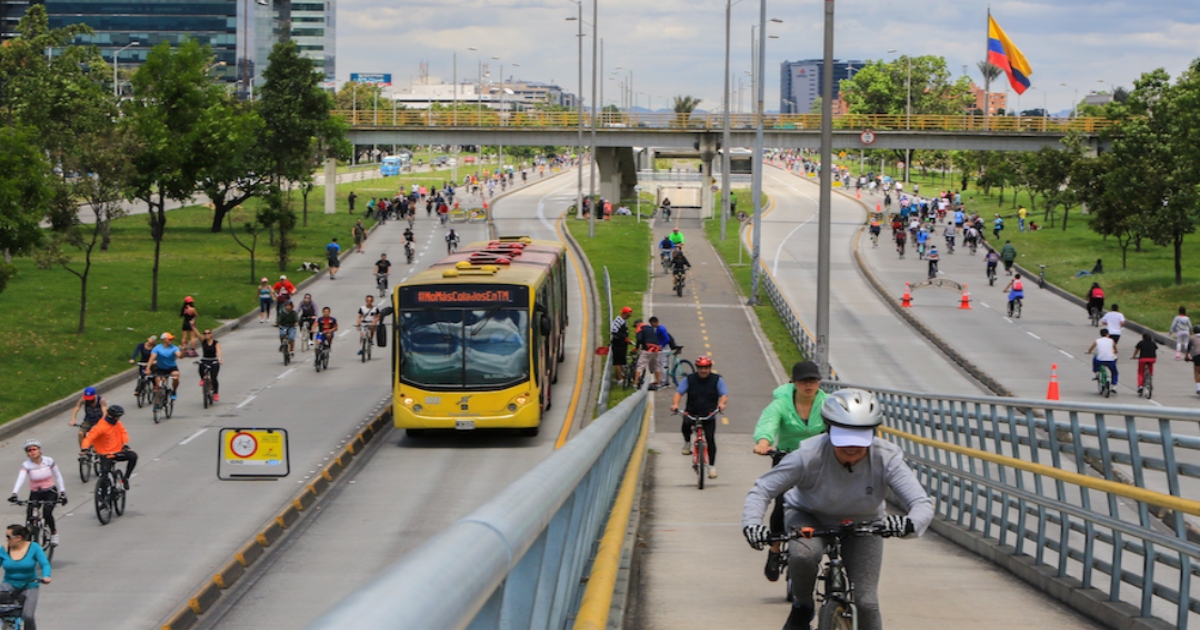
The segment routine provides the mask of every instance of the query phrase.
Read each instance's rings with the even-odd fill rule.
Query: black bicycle
[[[366,363],[371,357],[371,350],[374,344],[374,340],[373,329],[369,323],[365,323],[357,327],[360,329],[360,352],[359,350],[360,361]]]
[[[404,247],[407,264],[412,264],[414,260],[415,255],[415,251],[411,242],[406,241]]]
[[[1009,317],[1021,318],[1023,298],[1014,298],[1016,299],[1009,300],[1007,310]]]
[[[25,526],[29,531],[30,541],[40,543],[48,559],[52,560],[56,545],[51,544],[51,533],[43,518],[43,508],[48,505],[52,506],[64,503],[60,499],[32,499],[23,501],[19,500],[12,503],[27,508],[27,513]]]
[[[202,391],[204,407],[206,409],[214,403],[214,395],[211,376],[211,370],[216,361],[215,359],[202,359],[195,362],[199,366],[200,380],[200,384]]]
[[[159,377],[162,382],[154,387],[152,398],[153,404],[152,409],[153,419],[156,424],[161,422],[160,415],[169,419],[173,414],[175,398],[175,390],[168,386],[168,380],[173,377],[167,376]]]
[[[114,513],[119,516],[125,512],[126,502],[126,493],[124,475],[120,470],[116,468],[114,460],[110,457],[100,457],[101,468],[94,491],[94,503],[98,519],[102,525],[108,524],[112,519]]]
[[[290,352],[288,334],[289,328],[280,326],[279,331],[280,345],[279,350],[283,357],[283,362],[285,366],[290,364],[291,357],[292,353]]]
[[[1101,319],[1103,315],[1103,311],[1102,307],[1098,307],[1093,305],[1088,307],[1090,322],[1093,327],[1098,327]]]
[[[682,272],[676,272],[674,275],[674,286],[673,288],[678,297],[682,297],[686,279],[686,274]]]
[[[858,628],[858,612],[854,597],[854,586],[847,574],[842,552],[843,539],[859,536],[886,536],[884,529],[880,524],[867,522],[857,523],[848,519],[836,528],[818,529],[807,527],[796,529],[787,534],[769,537],[770,542],[817,538],[829,538],[825,551],[827,561],[818,579],[817,597],[820,601],[817,630],[854,630]]]
[[[379,292],[380,297],[385,297],[387,293],[388,283],[388,274],[380,273],[376,274],[377,285]]]
[[[152,374],[147,373],[146,369],[147,363],[139,362],[137,365],[139,369],[139,373],[135,390],[136,404],[140,408],[151,402],[151,395],[154,387]]]
[[[4,594],[0,599],[0,628],[7,630],[20,630],[24,628],[23,611],[26,599],[26,592],[34,582],[45,584],[47,580],[41,578],[26,583],[22,586]]]
[[[328,369],[330,351],[330,347],[324,337],[324,333],[319,332],[316,336],[315,344],[314,363],[315,370],[319,373],[323,370]]]
[[[93,448],[89,447],[78,458],[80,476],[83,483],[87,483],[93,475],[98,477],[100,473],[100,460]]]
[[[995,282],[997,278],[996,266],[992,265],[987,267],[987,275],[989,286],[994,286]]]

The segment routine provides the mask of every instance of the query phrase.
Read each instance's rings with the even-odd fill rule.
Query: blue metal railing
[[[1189,500],[1200,496],[1200,412],[1182,409],[1068,403],[981,396],[945,396],[826,382],[826,388],[853,386],[874,391],[883,405],[887,438],[899,445],[935,501],[940,518],[1032,562],[1041,572],[1075,580],[1085,589],[1097,589],[1109,603],[1123,602],[1140,617],[1168,620],[1182,630],[1199,621],[1200,600],[1192,585],[1200,573],[1200,532],[1183,514],[1196,514],[1200,504]]]
[[[349,596],[308,627],[313,630],[408,628],[563,628],[579,604],[581,584],[643,422],[648,396],[644,388],[589,424],[584,430],[485,504],[408,554],[358,593]]]

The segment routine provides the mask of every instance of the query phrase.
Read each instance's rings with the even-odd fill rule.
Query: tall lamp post
[[[830,270],[832,182],[833,72],[834,28],[834,0],[824,0],[824,43],[822,87],[822,120],[820,154],[821,166],[819,205],[818,232],[816,335],[816,361],[823,376],[830,376],[828,348],[830,336]]]
[[[114,84],[113,89],[114,97],[119,97],[118,68],[118,61],[120,53],[132,47],[137,47],[140,43],[135,41],[115,51],[113,55],[113,60]]]
[[[578,91],[576,101],[578,116],[577,126],[578,130],[577,147],[577,182],[576,217],[582,212],[583,168],[583,131],[584,127],[583,120],[584,116],[583,103],[583,28],[584,22],[582,18],[583,6],[582,0],[573,0],[578,8],[578,16],[565,18],[569,21],[577,21],[578,71]]]
[[[1072,109],[1072,119],[1077,118],[1078,95],[1079,91],[1077,87],[1073,88],[1065,83],[1060,83],[1060,86],[1065,87],[1069,89],[1073,89],[1075,94],[1075,98],[1073,102]]]
[[[764,72],[766,41],[766,0],[760,0],[759,36],[757,40],[757,54],[755,66],[755,110],[756,128],[752,161],[752,198],[754,213],[752,258],[751,262],[752,274],[750,304],[755,305],[759,304],[759,289],[761,278],[760,259],[761,249],[762,207],[761,200],[762,192],[763,162]],[[782,24],[782,20],[772,18],[770,22]]]
[[[591,208],[589,215],[588,237],[592,239],[595,235],[595,219],[596,215],[595,200],[595,174],[594,169],[597,161],[596,156],[597,95],[598,75],[597,71],[598,51],[598,0],[593,0],[593,6],[592,35],[593,39],[592,60],[592,83],[591,90],[592,94],[591,117],[591,158],[589,166],[589,196]]]
[[[732,0],[727,0],[725,16],[725,43],[722,142],[722,192],[720,230],[720,240],[725,241],[727,232],[726,223],[731,210],[730,151],[731,146],[730,125],[730,66],[731,16]],[[741,246],[739,242],[739,251]]]

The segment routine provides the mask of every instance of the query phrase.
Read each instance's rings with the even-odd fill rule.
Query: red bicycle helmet
[[[711,358],[706,356],[701,356],[696,359],[695,364],[696,368],[703,367],[710,367],[714,364]]]

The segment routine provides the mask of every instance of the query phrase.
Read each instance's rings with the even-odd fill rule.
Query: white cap
[[[830,442],[836,447],[869,447],[872,443],[874,436],[874,428],[847,428],[834,425],[830,427]]]
[[[280,278],[280,280],[285,280],[287,279],[286,275],[281,275]]]

